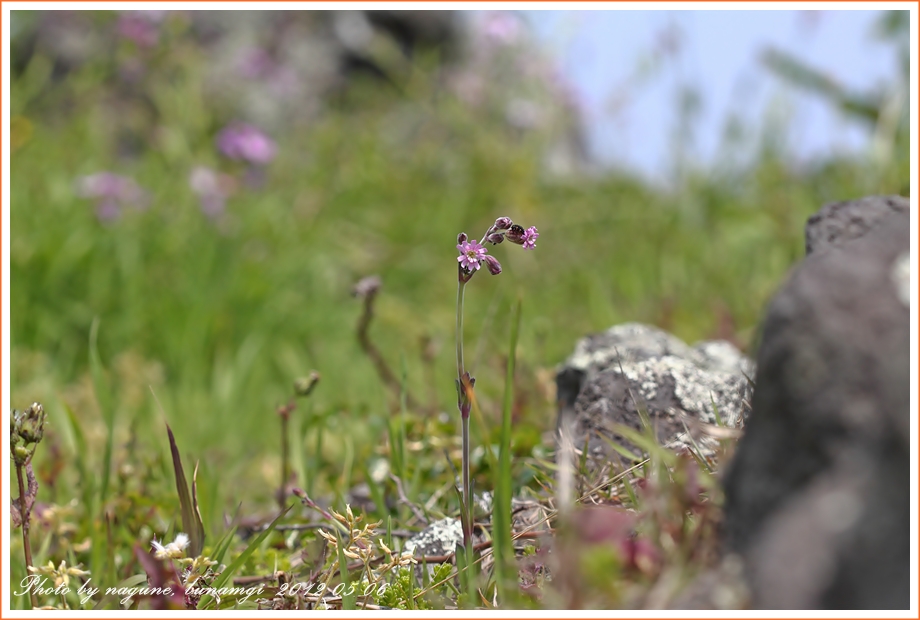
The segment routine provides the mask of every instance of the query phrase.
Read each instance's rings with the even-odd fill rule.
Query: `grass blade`
[[[211,559],[217,562],[219,566],[222,563],[223,559],[233,540],[233,538],[238,528],[239,520],[239,512],[241,505],[238,505],[231,521],[231,527],[218,542],[217,542],[213,551]]]
[[[224,556],[232,543],[235,534],[237,530],[237,526],[235,524],[218,542],[213,553],[214,554],[211,559],[219,564],[222,562]]]
[[[512,324],[505,381],[505,388],[499,444],[499,460],[495,483],[495,494],[492,517],[493,535],[493,552],[495,560],[495,581],[501,602],[505,604],[509,602],[510,593],[517,589],[509,587],[518,580],[513,567],[514,551],[511,538],[512,483],[511,458],[512,414],[516,350],[521,316],[521,301],[519,297],[515,306]]]
[[[616,452],[631,464],[637,463],[643,460],[643,457],[635,454],[627,448],[618,443],[611,438],[601,435],[600,434],[601,439],[611,447]]]
[[[355,610],[355,595],[351,583],[350,576],[348,570],[348,563],[341,534],[337,529],[336,532],[336,545],[338,556],[339,569],[342,585],[342,610]]]
[[[676,455],[671,451],[661,446],[652,432],[641,432],[627,426],[619,424],[614,424],[611,429],[628,441],[634,444],[641,450],[656,459],[669,466],[673,465]]]
[[[252,539],[242,553],[212,582],[211,587],[216,591],[225,586],[233,576],[245,563],[252,554],[262,543],[274,529],[277,524],[291,509],[294,505],[290,505],[278,514],[278,515],[269,525],[266,529]],[[205,609],[212,603],[213,599],[209,594],[205,594],[200,600],[198,609]]]
[[[200,555],[203,549],[204,541],[204,529],[197,506],[197,502],[190,495],[186,477],[184,473],[178,448],[172,431],[167,423],[167,429],[176,483],[180,504],[183,528],[188,535],[190,543],[189,552],[189,557],[196,557]]]
[[[84,456],[91,454],[88,450],[84,432],[76,415],[71,408],[66,402],[62,402],[62,407],[66,414],[66,419],[69,425],[74,442],[75,452],[75,462],[80,481],[81,491],[85,507],[89,514],[95,514],[93,492],[94,488],[93,479],[89,477],[87,465]]]
[[[199,462],[196,461],[196,464],[193,473],[193,479],[191,487],[191,493],[193,514],[197,528],[200,532],[201,536],[201,544],[202,550],[204,546],[205,532],[199,506],[197,495],[197,476],[199,468]]]
[[[100,505],[105,505],[110,480],[114,435],[114,416],[115,412],[108,383],[98,350],[98,335],[100,320],[97,316],[91,324],[89,339],[89,362],[94,392],[101,411],[107,434],[104,448],[103,459],[102,481],[100,489]]]

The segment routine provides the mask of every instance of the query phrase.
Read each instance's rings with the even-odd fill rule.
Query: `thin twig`
[[[630,473],[648,463],[650,459],[647,458],[634,465],[618,474],[612,478],[606,480],[589,490],[580,497],[578,501],[580,502],[588,498],[596,492],[603,488],[608,486],[626,477]]]
[[[316,523],[311,523],[307,524],[299,524],[277,525],[273,528],[277,531],[301,531],[315,529],[328,528],[328,524]],[[266,524],[261,527],[259,531],[264,531],[271,524]]]
[[[404,388],[386,362],[383,356],[370,339],[368,331],[374,315],[373,308],[375,297],[381,285],[379,277],[371,276],[358,281],[353,290],[354,295],[363,299],[364,303],[363,313],[358,322],[356,330],[359,344],[364,352],[371,360],[382,381],[394,392],[398,399]],[[406,406],[410,409],[421,411],[422,407],[405,387]]]
[[[418,519],[427,526],[429,521],[417,506],[409,500],[404,490],[403,484],[399,477],[390,472],[389,477],[393,480],[396,485],[398,495],[401,501],[407,505],[416,517]]]

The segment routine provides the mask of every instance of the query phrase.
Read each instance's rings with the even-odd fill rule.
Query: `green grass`
[[[493,250],[505,269],[497,278],[482,272],[465,292],[466,356],[486,428],[473,428],[474,446],[501,436],[501,472],[517,496],[523,486],[538,487],[528,463],[550,450],[541,436],[554,427],[553,369],[585,334],[628,320],[658,324],[688,341],[719,336],[752,343],[764,304],[804,249],[802,224],[825,202],[871,194],[908,192],[906,156],[885,169],[860,159],[797,167],[766,146],[754,165],[729,175],[690,173],[677,188],[661,189],[617,172],[579,178],[552,178],[542,164],[545,135],[519,136],[496,119],[476,113],[440,91],[436,73],[420,60],[399,96],[359,80],[310,125],[292,119],[262,187],[241,189],[229,199],[225,218],[215,223],[202,214],[186,180],[193,165],[205,164],[240,173],[215,153],[213,135],[228,119],[204,103],[202,60],[188,41],[156,57],[144,84],[153,118],[126,126],[103,101],[115,91],[112,65],[101,59],[42,89],[48,62],[40,53],[12,82],[14,148],[11,160],[11,402],[17,407],[40,400],[49,414],[49,429],[36,457],[40,501],[63,506],[76,497],[71,531],[36,533],[37,563],[65,559],[125,580],[135,541],[178,531],[179,506],[164,423],[169,423],[186,464],[200,461],[197,496],[211,544],[225,533],[224,515],[270,515],[281,467],[276,407],[288,401],[294,380],[317,370],[323,380],[292,416],[291,454],[298,486],[344,510],[342,497],[382,459],[392,463],[413,501],[422,504],[454,476],[444,451],[460,466],[453,362],[457,232],[478,236],[501,214],[541,230],[536,252],[499,246]],[[369,335],[425,410],[392,411],[393,398],[358,345],[355,329],[363,304],[349,295],[354,282],[373,273],[383,278]],[[130,175],[151,193],[151,205],[107,225],[97,221],[92,202],[74,196],[74,179],[104,169]],[[513,305],[522,298],[513,399],[502,407],[509,334],[517,329]],[[378,506],[382,497],[394,495],[393,483],[371,484],[380,517],[410,519],[411,511]],[[272,572],[279,563],[262,548],[240,570]],[[143,147],[132,157],[118,157],[118,133],[130,131]],[[478,492],[492,484],[491,459],[483,457],[473,468]],[[445,493],[430,513],[457,512],[453,494]],[[12,580],[25,575],[13,538]],[[224,560],[229,564],[247,546],[241,543]]]

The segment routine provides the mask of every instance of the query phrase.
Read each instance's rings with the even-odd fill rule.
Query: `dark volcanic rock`
[[[725,537],[728,548],[744,556],[755,608],[908,608],[910,587],[910,499],[909,202],[899,198],[871,198],[829,205],[809,221],[807,233],[810,252],[772,300],[763,327],[752,412],[726,480]]]
[[[698,422],[713,425],[717,423],[716,408],[725,425],[735,427],[741,422],[750,385],[747,377],[753,376],[753,364],[728,342],[704,342],[692,347],[672,335],[651,326],[631,323],[612,327],[606,332],[585,337],[577,345],[575,351],[557,372],[557,392],[560,406],[558,425],[570,427],[575,445],[581,447],[587,439],[592,454],[603,455],[616,460],[620,459],[604,438],[611,439],[637,453],[635,449],[612,430],[613,425],[625,425],[640,431],[640,407],[646,411],[660,443],[673,448],[687,447],[696,442],[704,452],[716,444],[715,440],[699,431]]]

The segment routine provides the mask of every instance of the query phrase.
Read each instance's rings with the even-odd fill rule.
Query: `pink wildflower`
[[[458,261],[463,268],[468,271],[478,270],[481,267],[480,262],[486,257],[487,251],[477,240],[462,242],[456,246],[460,254]]]
[[[531,249],[535,249],[535,242],[539,235],[536,227],[532,226],[524,232],[523,239],[523,249],[527,250]]]

